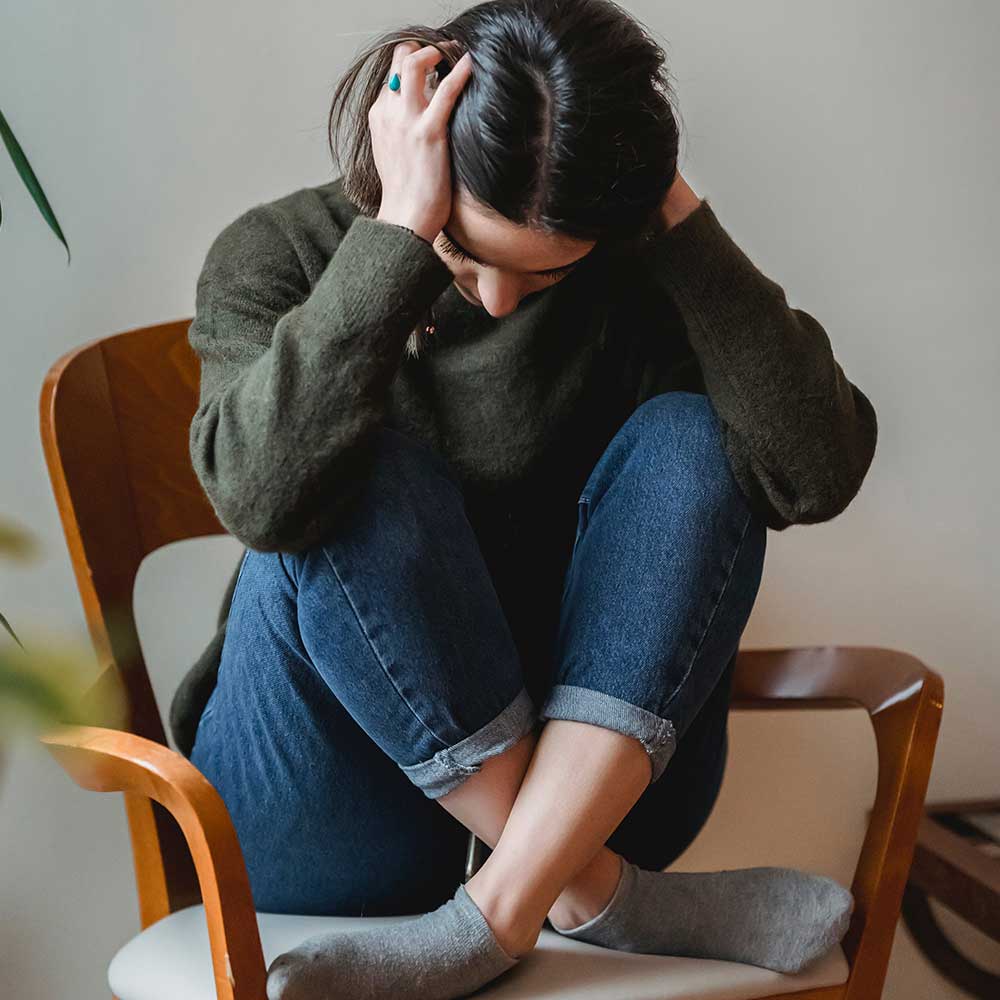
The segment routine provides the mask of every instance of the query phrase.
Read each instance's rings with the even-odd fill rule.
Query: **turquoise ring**
[[[394,73],[388,83],[389,89],[394,92],[399,91],[401,84],[400,78],[398,73]]]

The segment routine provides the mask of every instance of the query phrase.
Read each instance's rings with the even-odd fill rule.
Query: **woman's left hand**
[[[662,216],[667,229],[677,225],[701,205],[701,200],[687,183],[678,171],[660,206]]]

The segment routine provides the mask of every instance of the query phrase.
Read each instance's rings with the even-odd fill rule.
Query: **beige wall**
[[[644,2],[629,7],[668,43],[686,125],[684,174],[751,258],[825,325],[842,366],[875,402],[881,437],[873,469],[852,507],[831,523],[770,534],[764,584],[744,645],[875,644],[908,650],[945,674],[946,708],[930,795],[940,797],[1000,795],[1000,674],[997,668],[998,491],[996,378],[1000,371],[995,285],[1000,199],[997,188],[1000,10],[983,2]],[[0,154],[3,363],[0,367],[0,509],[41,535],[46,557],[31,569],[0,570],[0,608],[22,627],[49,622],[66,634],[82,635],[82,617],[38,443],[37,395],[46,368],[65,350],[102,334],[192,314],[196,276],[211,238],[245,207],[330,178],[323,126],[332,85],[361,40],[389,24],[440,18],[451,8],[436,4],[98,3],[79,5],[37,0],[5,10],[0,78],[1,105],[48,193],[74,251],[71,266]],[[48,758],[24,746],[9,764],[0,791],[0,992],[29,1000],[105,997],[105,962],[137,926],[121,799],[77,791]],[[872,783],[873,748],[865,719],[854,712],[735,716],[731,762],[719,808],[680,865],[706,869],[765,863],[810,866],[848,880]],[[145,566],[138,588],[140,622],[160,693],[167,693],[209,634],[217,600],[240,547],[222,538],[163,551]],[[900,931],[886,995],[901,1000],[960,996],[930,971]],[[998,947],[966,932],[967,946],[998,967]]]

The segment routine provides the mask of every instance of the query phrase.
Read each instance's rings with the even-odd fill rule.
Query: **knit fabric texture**
[[[718,416],[731,469],[750,505],[773,530],[832,519],[856,496],[874,456],[878,428],[873,405],[836,362],[826,331],[810,313],[789,306],[783,289],[758,269],[722,226],[707,198],[679,224],[624,246],[598,246],[561,282],[525,297],[511,314],[497,319],[459,294],[447,266],[427,240],[404,227],[365,216],[345,197],[340,177],[249,208],[212,241],[197,283],[195,316],[187,335],[201,362],[199,405],[189,428],[192,465],[223,527],[246,546],[261,551],[298,552],[330,537],[366,475],[367,443],[381,424],[418,437],[446,458],[462,482],[469,514],[489,562],[556,518],[571,531],[578,494],[609,440],[634,409],[655,394],[677,390],[707,394]],[[176,744],[189,755],[202,709],[215,683],[235,571],[212,639],[174,695],[169,719]],[[432,306],[437,329],[415,358],[404,351],[408,335]]]

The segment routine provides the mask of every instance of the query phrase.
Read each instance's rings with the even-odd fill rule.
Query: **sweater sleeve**
[[[706,198],[697,208],[678,224],[652,238],[643,256],[655,284],[672,298],[683,319],[688,338],[701,368],[706,390],[721,422],[724,442],[734,475],[750,502],[774,529],[829,520],[844,510],[858,491],[872,461],[877,439],[876,415],[870,400],[846,376],[834,357],[828,336],[819,322],[805,310],[789,307],[783,289],[759,271],[723,228]]]
[[[418,318],[451,281],[451,272],[426,240],[404,227],[360,215],[354,216],[312,289],[279,213],[266,204],[253,207],[227,226],[212,243],[198,281],[195,316],[187,337],[201,360],[199,404],[190,426],[189,444],[193,467],[222,525],[248,547],[263,551],[297,551],[324,537],[362,482],[366,442],[383,418],[388,390],[400,363],[405,342]]]

